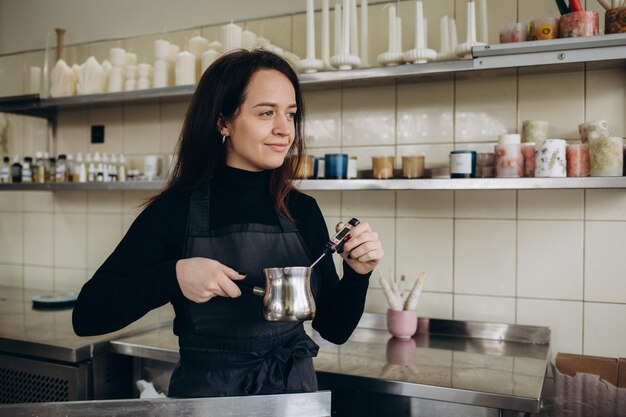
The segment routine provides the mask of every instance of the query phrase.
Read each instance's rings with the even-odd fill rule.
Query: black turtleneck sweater
[[[139,215],[114,251],[81,290],[73,312],[73,326],[77,335],[86,336],[106,333],[118,330],[139,319],[149,311],[170,302],[175,302],[184,297],[178,285],[175,269],[176,262],[182,257],[188,216],[190,192],[171,190],[162,194]],[[210,181],[209,214],[210,230],[233,224],[253,223],[279,225],[273,202],[268,190],[269,171],[255,173],[224,166]],[[344,277],[339,281],[331,256],[326,256],[316,267],[322,280],[316,299],[317,313],[312,325],[324,338],[334,343],[343,343],[348,339],[363,313],[369,275],[359,275],[344,263]],[[293,191],[288,195],[287,206],[311,255],[321,254],[329,237],[321,211],[313,198],[297,191]],[[179,335],[186,330],[187,322],[181,317],[175,317],[174,332]]]

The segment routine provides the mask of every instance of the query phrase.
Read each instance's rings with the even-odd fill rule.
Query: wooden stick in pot
[[[63,55],[64,41],[64,35],[66,31],[64,28],[55,28],[55,31],[57,35],[57,41],[56,60],[57,62],[62,59]]]

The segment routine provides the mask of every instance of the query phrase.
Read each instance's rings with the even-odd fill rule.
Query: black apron
[[[177,306],[177,314],[183,314],[187,324],[185,332],[179,335],[180,361],[171,378],[168,395],[179,398],[308,392],[317,390],[317,382],[311,358],[317,355],[318,347],[306,334],[301,322],[268,322],[263,317],[263,298],[243,289],[239,298],[215,297],[203,304],[184,299],[182,306]],[[311,264],[311,258],[295,225],[277,213],[279,226],[255,224],[237,224],[209,231],[209,182],[191,194],[184,253],[184,258],[203,257],[213,259],[240,272],[248,273],[244,284],[249,287],[266,285],[261,269],[268,267],[307,266]],[[312,291],[315,297],[320,282],[313,270],[311,278]]]

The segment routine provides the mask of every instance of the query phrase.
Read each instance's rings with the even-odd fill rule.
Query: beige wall
[[[369,221],[380,232],[387,255],[380,269],[385,274],[407,275],[412,282],[420,270],[428,273],[418,311],[422,316],[544,325],[553,329],[553,352],[563,351],[602,355],[626,356],[626,333],[620,331],[626,312],[625,258],[622,253],[626,243],[626,190],[540,190],[534,191],[364,191],[310,193],[318,200],[329,225],[353,216]],[[537,118],[551,121],[551,136],[576,140],[576,125],[588,119],[607,118],[615,135],[626,135],[626,77],[623,69],[586,69],[582,64],[566,71],[509,70],[470,76],[461,74],[427,82],[306,92],[309,119],[307,145],[314,155],[340,150],[357,156],[361,170],[370,168],[370,156],[385,153],[399,157],[405,152],[424,151],[429,166],[445,163],[450,149],[490,149],[499,133],[519,131],[522,120]],[[149,192],[1,192],[0,201],[0,284],[50,289],[77,289],[96,269],[115,246],[136,215],[135,208]],[[59,116],[57,152],[123,152],[136,167],[146,154],[172,152],[185,102],[63,110]],[[250,27],[267,29],[275,42],[302,55],[304,47],[304,15],[295,15],[250,23]],[[492,40],[498,23],[555,13],[554,4],[538,0],[498,0],[490,17]],[[10,153],[30,153],[45,146],[45,122],[10,115]],[[0,67],[15,69],[1,73],[0,95],[20,94],[25,90],[21,69],[33,61],[33,53],[0,58]],[[386,26],[382,4],[370,8],[371,54],[373,58],[385,48]],[[68,49],[81,62],[91,53],[101,60],[112,44],[106,41]],[[426,16],[433,21],[455,11],[455,1],[426,1]],[[381,313],[387,308],[376,278],[372,280],[366,310]],[[130,39],[122,45],[152,60],[150,53],[153,37]],[[106,124],[107,136],[105,145],[89,145],[89,125]],[[170,34],[171,38],[185,40],[193,31]],[[215,27],[203,29],[207,37],[217,36]],[[400,8],[405,17],[412,10],[406,2]],[[429,36],[438,45],[437,35]]]

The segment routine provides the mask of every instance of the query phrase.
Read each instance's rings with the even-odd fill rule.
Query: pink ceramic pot
[[[413,310],[407,310],[399,311],[388,309],[387,312],[387,326],[391,335],[398,338],[409,338],[417,331],[417,313]]]

